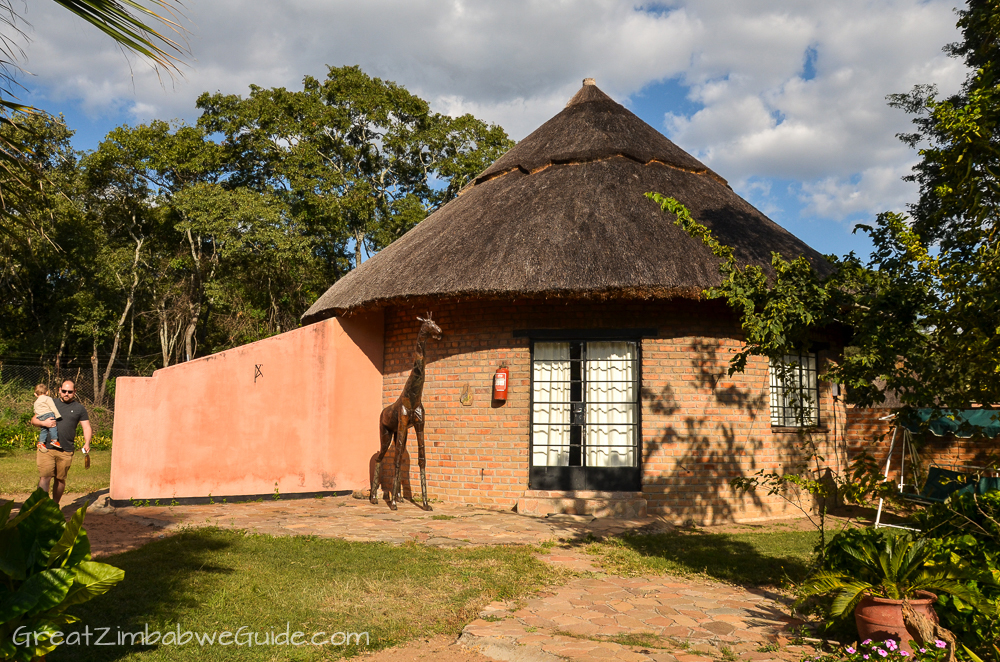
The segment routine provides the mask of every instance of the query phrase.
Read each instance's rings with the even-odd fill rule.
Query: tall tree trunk
[[[185,355],[184,360],[187,361],[193,360],[197,345],[195,335],[198,325],[200,313],[200,304],[191,303],[191,314],[187,325],[184,332],[184,343]]]
[[[61,369],[61,360],[68,334],[68,318],[64,322],[59,348],[56,355],[55,364],[55,376],[56,386],[59,385],[62,378]]]
[[[182,329],[180,322],[173,328],[172,321],[172,317],[166,309],[166,301],[164,297],[157,305],[157,312],[159,321],[158,328],[158,334],[161,346],[162,360],[162,367],[168,367],[171,363],[171,359],[174,355],[178,338]]]
[[[189,242],[193,266],[189,299],[189,309],[190,313],[184,336],[185,361],[193,360],[197,347],[197,342],[195,336],[202,311],[203,297],[203,292],[206,281],[210,281],[214,272],[214,266],[206,278],[204,273],[203,252],[203,239],[201,235],[193,236],[189,229],[186,234]],[[210,263],[214,260],[215,256],[210,257]]]
[[[132,352],[135,338],[134,329],[135,316],[134,311],[130,321],[130,335],[128,348],[127,353],[127,362],[131,363],[130,362]]]
[[[99,403],[103,402],[107,385],[114,363],[126,321],[133,306],[139,282],[138,267],[143,239],[137,239],[133,265],[133,276],[127,297],[125,308],[115,329],[111,352],[98,393],[95,389],[95,401]]]
[[[365,233],[361,230],[355,230],[354,235],[356,244],[355,249],[355,268],[359,267],[362,262],[362,248],[365,237]]]
[[[100,406],[101,402],[98,396],[99,388],[99,361],[97,353],[98,345],[98,336],[96,331],[93,336],[93,353],[91,359],[93,373],[94,401],[94,406]]]

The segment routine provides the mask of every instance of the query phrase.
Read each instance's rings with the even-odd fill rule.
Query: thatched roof
[[[734,247],[739,261],[769,267],[772,250],[789,257],[805,255],[822,270],[827,264],[820,254],[770,220],[736,194],[725,181],[588,81],[563,110],[536,130],[487,169],[456,198],[333,285],[302,317],[305,324],[354,310],[416,299],[455,297],[501,299],[531,297],[593,298],[616,297],[648,298],[699,297],[706,287],[721,284],[717,260],[702,243],[689,237],[643,193],[653,190],[678,199],[724,243]]]

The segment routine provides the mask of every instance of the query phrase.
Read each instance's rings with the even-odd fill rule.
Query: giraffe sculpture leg
[[[381,445],[379,454],[377,456],[369,497],[370,503],[377,504],[378,500],[377,494],[379,485],[381,481],[382,462],[387,451],[395,436],[393,432],[383,425],[380,425],[380,435]]]
[[[401,461],[405,450],[407,437],[407,429],[409,426],[409,417],[401,414],[399,420],[399,426],[395,435],[394,460],[394,478],[391,492],[389,505],[391,510],[397,510],[397,502],[400,498],[401,494]]]
[[[426,465],[424,435],[424,423],[422,419],[414,424],[418,445],[418,461],[420,473],[421,491],[423,508],[426,512],[432,510],[428,502],[426,478]]]

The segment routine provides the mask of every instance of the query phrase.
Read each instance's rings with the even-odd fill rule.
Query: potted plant
[[[971,577],[967,569],[957,563],[936,564],[930,559],[934,551],[926,539],[914,539],[910,534],[888,535],[871,529],[843,532],[832,540],[826,557],[835,569],[820,570],[807,579],[800,589],[801,598],[817,595],[834,595],[829,616],[842,618],[854,611],[859,638],[877,640],[896,639],[905,649],[909,641],[919,638],[907,630],[902,611],[903,602],[907,602],[915,612],[925,616],[936,624],[938,618],[932,606],[939,594],[949,594],[978,608],[989,609],[977,590],[965,584]]]

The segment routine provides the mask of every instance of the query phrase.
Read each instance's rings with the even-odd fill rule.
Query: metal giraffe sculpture
[[[379,420],[381,448],[377,458],[370,493],[370,503],[377,504],[377,490],[381,477],[382,461],[391,443],[396,443],[394,452],[395,470],[391,492],[388,496],[390,509],[396,510],[401,488],[400,466],[409,428],[413,427],[416,431],[423,506],[424,510],[432,510],[428,503],[425,468],[424,423],[424,410],[421,400],[425,377],[425,347],[428,336],[440,341],[442,332],[429,313],[426,319],[418,317],[422,324],[418,334],[413,367],[398,399],[382,411]]]

